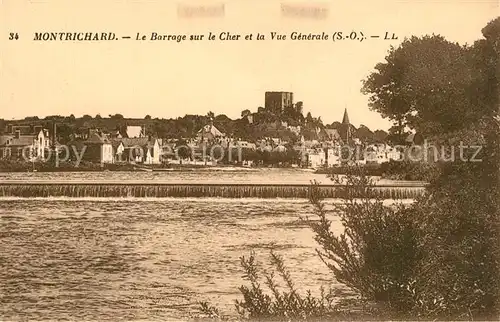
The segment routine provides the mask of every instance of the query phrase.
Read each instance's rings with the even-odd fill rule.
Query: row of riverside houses
[[[70,161],[78,160],[99,163],[130,163],[161,164],[160,159],[162,140],[144,136],[141,127],[133,126],[127,127],[126,133],[105,133],[97,129],[90,129],[85,137],[74,138],[64,147],[56,141],[56,125],[52,131],[37,125],[9,125],[5,133],[0,136],[0,159],[7,159],[33,161],[44,160],[49,157],[49,151],[57,150],[60,154],[65,148]]]
[[[98,129],[89,129],[87,134],[82,137],[75,138],[68,143],[66,148],[70,155],[70,161],[79,160],[97,163],[123,163],[146,164],[152,165],[169,163],[200,164],[213,164],[213,160],[206,160],[210,156],[200,157],[192,157],[196,155],[200,156],[203,145],[213,146],[218,145],[223,148],[236,147],[254,151],[285,152],[289,149],[296,151],[300,156],[299,166],[314,168],[326,166],[337,166],[342,164],[340,147],[346,144],[353,146],[361,146],[362,142],[351,135],[348,113],[346,109],[344,115],[340,129],[317,129],[318,139],[306,140],[302,134],[299,142],[292,145],[278,138],[268,137],[251,142],[230,137],[215,127],[212,121],[198,131],[196,137],[187,139],[184,143],[193,152],[183,156],[179,153],[165,153],[165,151],[173,151],[178,145],[174,140],[155,138],[151,136],[146,136],[144,129],[140,126],[127,126],[123,132],[118,131],[106,133]],[[0,158],[39,160],[45,158],[48,149],[64,148],[56,141],[56,125],[52,132],[39,126],[20,125],[16,126],[10,125],[5,134],[0,135]],[[354,161],[359,164],[381,163],[393,160],[400,160],[403,156],[404,151],[398,150],[386,144],[364,146],[366,154]],[[250,165],[257,160],[244,160],[242,165]]]
[[[120,163],[161,164],[161,158],[162,140],[149,136],[145,136],[143,129],[139,126],[128,126],[126,130],[123,134],[118,131],[114,133],[105,133],[98,129],[90,129],[87,137],[82,140],[71,140],[68,145],[72,147],[71,151],[71,159],[77,159],[81,155],[81,160],[86,161],[100,163]]]
[[[307,119],[304,127],[296,124],[287,124],[283,117],[287,112],[302,116],[303,102],[293,103],[293,92],[265,92],[265,108],[260,108],[277,116],[277,122],[269,125],[279,129],[285,128],[300,139],[290,143],[279,137],[266,137],[248,141],[226,135],[215,126],[212,119],[192,137],[183,139],[182,143],[177,140],[146,135],[145,130],[142,126],[129,126],[119,131],[106,132],[99,129],[90,129],[84,134],[74,134],[72,140],[65,146],[61,146],[56,139],[56,123],[50,131],[38,125],[8,125],[4,134],[0,136],[0,158],[39,160],[45,159],[48,150],[61,149],[65,148],[70,157],[70,161],[80,160],[98,163],[119,163],[162,164],[169,163],[214,164],[211,154],[207,155],[205,148],[218,145],[225,149],[237,147],[251,151],[287,153],[294,152],[301,157],[293,159],[296,166],[315,168],[327,166],[331,167],[340,165],[346,161],[342,156],[342,148],[347,146],[353,148],[361,147],[363,153],[350,162],[360,164],[381,163],[393,160],[401,160],[406,152],[386,144],[366,144],[353,135],[346,108],[339,128],[320,127],[313,122],[308,123]],[[233,160],[232,162],[243,161],[243,165],[249,165],[263,161],[258,159],[259,154],[247,153],[242,160]],[[254,113],[246,110],[241,116],[250,125],[258,118],[260,112]],[[413,142],[415,136],[411,136],[409,144]],[[181,152],[180,144],[184,145]]]

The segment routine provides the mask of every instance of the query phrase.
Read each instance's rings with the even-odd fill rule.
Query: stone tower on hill
[[[294,106],[293,99],[293,92],[265,92],[265,107],[268,111],[272,112],[277,115],[280,115],[285,109],[285,108]]]

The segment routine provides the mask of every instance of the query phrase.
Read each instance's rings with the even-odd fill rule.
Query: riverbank
[[[438,163],[417,162],[403,161],[392,161],[379,164],[368,164],[359,166],[360,170],[366,175],[391,180],[416,181],[422,181],[429,182],[432,178],[436,177],[440,170],[440,167]],[[322,174],[329,175],[333,174],[338,175],[344,175],[352,173],[352,167],[342,166],[337,167],[321,168],[313,172],[316,174]]]
[[[35,163],[19,161],[0,160],[0,172],[88,172],[111,171],[167,171],[186,171],[202,169],[218,170],[231,169],[256,169],[256,167],[247,167],[221,164],[216,166],[212,165],[194,164],[168,164],[154,165],[132,164],[100,164],[88,162],[82,162],[77,165],[74,163],[64,162],[60,162],[57,166],[53,163],[45,162],[35,162]]]

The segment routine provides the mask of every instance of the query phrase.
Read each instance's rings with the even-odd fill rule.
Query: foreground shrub
[[[358,169],[353,169],[360,175],[356,176],[349,174],[344,178],[332,177],[336,182],[344,184],[342,202],[334,205],[334,213],[339,215],[345,230],[341,235],[335,236],[330,229],[331,223],[327,218],[324,205],[316,193],[312,193],[311,202],[315,208],[319,221],[310,221],[310,226],[315,234],[315,239],[321,247],[317,251],[319,256],[332,272],[336,280],[353,289],[365,299],[377,302],[382,305],[393,315],[399,317],[412,310],[414,294],[413,288],[415,272],[423,255],[421,244],[422,231],[410,207],[396,204],[391,206],[384,205],[383,200],[373,198],[374,183]]]
[[[249,286],[242,285],[239,289],[244,299],[236,302],[236,308],[240,319],[245,320],[268,321],[337,321],[373,319],[374,316],[381,316],[376,307],[358,299],[341,299],[335,290],[320,288],[320,297],[314,297],[309,290],[303,294],[297,290],[281,256],[271,251],[270,261],[274,270],[270,272],[262,271],[256,261],[255,254],[251,253],[249,257],[240,257],[241,265],[244,271],[244,279],[249,281]],[[221,314],[220,310],[206,302],[201,302],[201,312],[208,318],[222,320],[229,320],[230,318]]]
[[[346,306],[346,299],[333,296],[331,291],[326,294],[323,289],[319,298],[312,297],[310,291],[303,295],[296,289],[279,255],[271,253],[271,263],[284,283],[286,290],[281,292],[274,278],[274,273],[263,273],[264,283],[259,282],[254,256],[241,259],[241,264],[245,271],[245,276],[250,282],[250,286],[239,287],[244,299],[235,303],[241,319],[256,320],[278,320],[282,321],[323,319],[328,320],[363,319],[402,317],[413,309],[415,294],[413,288],[415,271],[422,256],[420,241],[421,233],[417,220],[406,206],[385,206],[382,200],[372,198],[373,182],[361,173],[360,177],[349,175],[334,179],[343,182],[342,203],[334,205],[334,213],[340,216],[345,231],[337,237],[330,229],[331,223],[328,219],[324,203],[318,196],[316,184],[312,186],[311,202],[316,216],[315,220],[303,218],[313,231],[319,246],[317,253],[331,271],[334,278],[352,289],[360,298]],[[218,310],[205,303],[203,310],[207,316],[218,316]],[[267,287],[267,293],[262,285]]]
[[[485,163],[464,163],[450,164],[445,167],[441,176],[430,186],[428,195],[414,207],[414,212],[421,220],[421,226],[425,232],[422,242],[425,253],[418,272],[419,290],[415,312],[422,316],[443,319],[491,319],[496,320],[500,317],[498,308],[500,268],[499,220],[498,205],[500,198],[487,168],[493,166]]]

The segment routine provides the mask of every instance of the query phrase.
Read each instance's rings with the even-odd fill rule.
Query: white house
[[[32,134],[21,134],[21,130],[17,130],[13,133],[2,135],[0,137],[0,158],[29,158],[30,160],[37,159],[45,159],[47,150],[49,149],[51,144],[48,130],[42,129]]]
[[[144,163],[147,164],[160,164],[161,162],[160,155],[161,149],[160,144],[158,139],[153,139],[152,141],[148,142],[148,145],[146,149],[146,153]]]
[[[108,141],[104,141],[101,146],[101,163],[114,163],[114,156],[112,144]]]
[[[327,151],[327,158],[326,163],[328,167],[332,167],[335,166],[340,165],[340,153],[339,149],[332,148],[328,148]]]
[[[123,138],[115,141],[115,159],[124,162],[152,164],[161,164],[161,159],[162,149],[160,141],[157,139],[152,139],[145,137],[139,138]]]
[[[367,147],[365,151],[365,155],[366,163],[375,163],[379,164],[393,160],[397,161],[402,159],[402,153],[395,148],[385,144],[372,144]]]
[[[310,150],[306,150],[308,167],[313,168],[317,168],[321,167],[325,165],[326,157],[325,153],[323,149],[308,149]]]
[[[44,129],[42,129],[38,134],[34,143],[34,149],[36,153],[35,157],[44,159],[45,157],[45,151],[49,149],[50,145],[50,140],[48,130]]]

